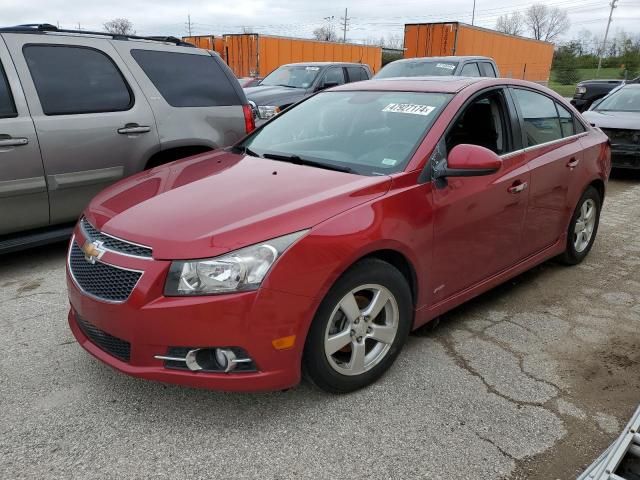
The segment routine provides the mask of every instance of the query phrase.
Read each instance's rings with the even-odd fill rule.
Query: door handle
[[[527,182],[524,182],[516,181],[512,186],[508,188],[508,192],[514,194],[520,193],[525,190],[528,186]]]
[[[151,128],[148,126],[141,126],[135,123],[130,123],[132,124],[127,124],[123,127],[118,129],[117,132],[120,134],[134,134],[145,133],[150,132]]]
[[[6,147],[21,146],[26,145],[29,143],[27,138],[1,138],[1,135],[0,138],[0,147]]]
[[[570,159],[566,166],[571,169],[575,168],[578,164],[579,164],[580,160],[574,157]]]

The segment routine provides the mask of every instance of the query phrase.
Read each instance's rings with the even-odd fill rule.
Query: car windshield
[[[277,117],[237,146],[252,154],[267,157],[273,156],[306,162],[365,175],[384,175],[401,171],[452,95],[440,93],[432,93],[368,91],[330,91],[313,96]]]
[[[293,88],[308,88],[312,85],[320,70],[320,67],[312,66],[296,65],[298,66],[284,66],[280,67],[271,73],[260,82],[260,86],[281,86]]]
[[[376,78],[408,77],[427,76],[452,76],[459,62],[441,61],[396,61],[385,66],[375,77]]]
[[[603,99],[594,109],[597,111],[612,111],[635,112],[640,112],[640,87],[631,86],[626,88],[622,88]]]

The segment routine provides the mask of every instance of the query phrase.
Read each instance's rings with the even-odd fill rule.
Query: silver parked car
[[[140,37],[64,30],[46,24],[0,28],[0,253],[63,238],[70,233],[69,224],[75,221],[86,204],[101,189],[123,177],[163,163],[234,143],[253,128],[252,112],[237,79],[217,54],[190,46],[172,37]]]

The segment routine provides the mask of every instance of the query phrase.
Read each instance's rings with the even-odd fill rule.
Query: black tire
[[[302,366],[305,377],[321,389],[331,393],[347,393],[364,387],[374,382],[385,373],[393,363],[407,339],[413,319],[413,308],[411,291],[407,281],[400,271],[388,263],[378,259],[371,258],[362,260],[353,266],[339,278],[324,298],[317,311],[307,336],[303,356]],[[362,374],[354,375],[345,375],[337,371],[330,363],[325,352],[325,335],[334,310],[345,296],[354,289],[367,284],[377,284],[387,289],[395,299],[398,313],[398,327],[390,348],[376,364]]]
[[[593,186],[589,186],[582,195],[575,209],[568,227],[566,250],[559,258],[561,262],[567,265],[575,265],[581,263],[588,254],[592,247],[597,234],[602,203],[602,199],[599,192]],[[588,201],[593,201],[595,205],[595,225],[588,244],[584,249],[580,251],[576,250],[574,243],[575,229],[583,204]]]

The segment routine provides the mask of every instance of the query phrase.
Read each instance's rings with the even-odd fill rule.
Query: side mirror
[[[325,82],[320,85],[319,86],[317,90],[322,90],[335,87],[341,85],[337,82],[333,81],[328,81],[330,82]]]
[[[446,177],[461,177],[490,175],[498,171],[502,167],[502,162],[498,155],[492,151],[481,146],[468,144],[461,144],[454,147],[448,155],[445,167],[445,161],[443,161],[434,168],[433,175],[435,179]]]

